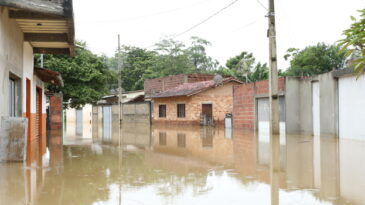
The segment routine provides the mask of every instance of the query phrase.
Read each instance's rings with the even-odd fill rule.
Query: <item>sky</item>
[[[73,0],[74,8],[76,32],[76,39],[86,41],[89,49],[95,53],[112,56],[117,48],[117,35],[121,34],[121,45],[135,46],[149,49],[153,49],[153,45],[166,36],[173,36],[183,32],[207,18],[228,5],[235,0],[102,0]],[[283,58],[288,48],[302,48],[322,42],[331,44],[342,38],[342,32],[349,27],[352,22],[350,16],[358,17],[357,10],[365,8],[365,0],[277,0],[275,4],[278,60],[279,69],[285,70],[289,63]],[[208,47],[207,52],[212,58],[217,59],[223,66],[228,58],[238,55],[242,51],[252,52],[258,61],[268,63],[269,43],[267,37],[268,20],[266,19],[268,0],[238,0],[238,1],[209,20],[175,39],[188,44],[191,36],[197,36],[211,42],[212,45]]]

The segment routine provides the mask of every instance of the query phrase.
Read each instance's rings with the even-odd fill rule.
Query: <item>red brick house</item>
[[[175,87],[159,93],[153,94],[150,96],[153,100],[153,123],[163,123],[186,124],[193,124],[200,125],[198,124],[211,125],[224,124],[225,115],[233,112],[233,86],[242,84],[242,82],[233,78],[225,78],[218,82],[213,80],[189,83],[184,83]]]

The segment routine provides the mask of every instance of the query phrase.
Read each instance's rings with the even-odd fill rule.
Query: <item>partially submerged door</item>
[[[213,125],[213,119],[212,104],[202,104],[202,115],[201,124],[204,125]]]
[[[82,136],[83,134],[83,110],[81,109],[76,109],[76,135],[78,136]]]
[[[41,103],[42,98],[41,89],[37,88],[36,91],[36,129],[35,127],[36,135],[36,141],[38,141],[40,140],[41,130],[41,117],[42,107]]]
[[[111,106],[104,106],[103,109],[103,141],[111,141],[112,137],[112,111]]]
[[[319,136],[320,134],[320,97],[319,82],[313,82],[312,85],[312,107],[313,125],[313,135],[315,136]]]

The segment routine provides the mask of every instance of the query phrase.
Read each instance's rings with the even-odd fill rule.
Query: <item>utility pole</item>
[[[118,33],[118,48],[117,63],[119,75],[118,78],[118,96],[119,114],[119,125],[121,125],[122,117],[122,78],[122,74],[121,57],[120,39],[120,35]]]
[[[270,114],[270,164],[270,172],[271,194],[271,205],[279,205],[279,185],[280,163],[280,153],[279,112],[278,82],[277,61],[276,35],[275,22],[275,13],[274,0],[269,0],[269,9],[268,18],[269,28],[268,32],[269,44],[269,60],[270,64],[269,75],[269,92]]]
[[[269,0],[269,11],[268,15],[269,27],[268,33],[269,43],[269,59],[270,64],[269,75],[269,87],[270,109],[270,133],[274,135],[279,135],[279,105],[278,86],[278,82],[277,59],[276,36],[275,21],[275,17],[274,0]]]

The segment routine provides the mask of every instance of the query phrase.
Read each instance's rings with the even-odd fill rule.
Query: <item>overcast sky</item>
[[[182,32],[205,19],[235,0],[102,0],[74,0],[74,7],[76,30],[76,38],[87,42],[89,49],[96,53],[112,56],[117,47],[117,35],[121,34],[121,44],[153,49],[152,45],[159,41],[163,36],[177,34]],[[321,42],[333,43],[340,39],[343,30],[348,28],[351,23],[350,16],[359,16],[356,11],[365,7],[365,0],[276,0],[276,6],[278,60],[279,68],[286,69],[289,64],[282,59],[287,49],[292,47],[301,48]],[[251,51],[260,62],[268,62],[268,40],[266,36],[268,24],[265,16],[267,12],[256,0],[239,0],[239,1],[202,25],[176,39],[187,43],[190,36],[197,36],[207,40],[212,43],[208,50],[208,54],[224,65],[227,59],[236,55],[243,51]],[[267,0],[259,0],[267,8]]]

